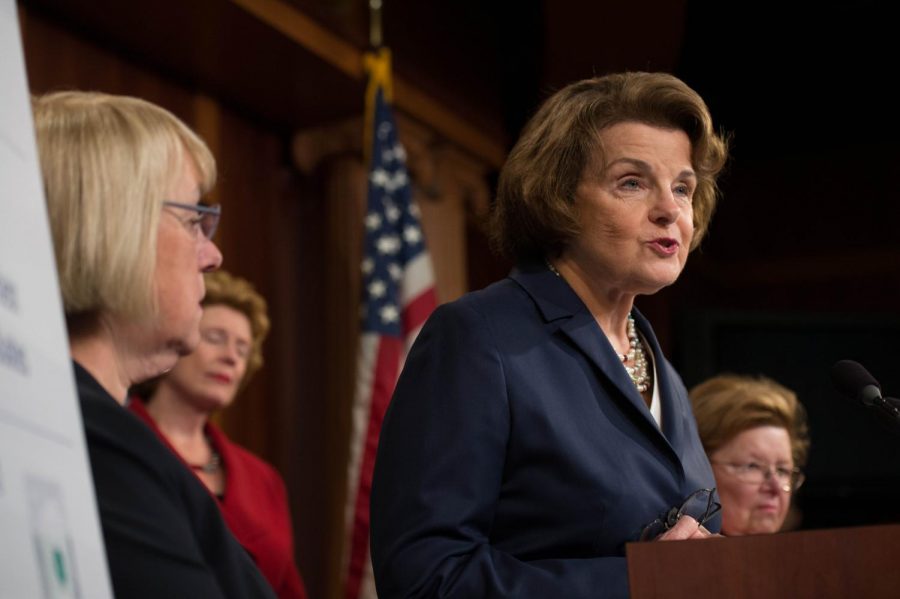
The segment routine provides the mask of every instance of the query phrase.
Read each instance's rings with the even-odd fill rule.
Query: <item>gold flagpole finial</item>
[[[370,24],[370,44],[372,48],[380,48],[383,42],[382,29],[382,0],[369,0]]]

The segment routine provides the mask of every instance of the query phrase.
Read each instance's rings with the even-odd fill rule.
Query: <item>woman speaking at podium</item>
[[[636,296],[652,294],[675,282],[706,230],[715,202],[715,180],[726,158],[726,143],[715,133],[704,101],[683,82],[665,73],[624,73],[572,83],[551,97],[529,122],[501,172],[491,228],[496,246],[519,264],[509,278],[436,309],[408,355],[381,432],[371,502],[373,564],[379,597],[564,597],[568,599],[628,596],[624,544],[634,540],[703,538],[719,528],[717,518],[706,522],[716,511],[713,474],[698,437],[685,387],[662,353],[649,323],[634,306]]]

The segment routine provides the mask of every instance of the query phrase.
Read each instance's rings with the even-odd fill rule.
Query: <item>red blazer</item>
[[[306,590],[294,561],[293,531],[284,481],[272,466],[233,442],[214,424],[207,423],[206,432],[221,457],[226,473],[224,495],[217,498],[225,521],[236,538],[251,556],[280,599],[306,599]],[[130,410],[140,417],[181,460],[179,455],[160,430],[140,399],[133,397],[129,404]]]

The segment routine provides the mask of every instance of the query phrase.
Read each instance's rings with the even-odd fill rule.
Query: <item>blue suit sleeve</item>
[[[371,550],[378,593],[381,599],[400,597],[475,597],[532,598],[628,597],[625,558],[570,556],[561,549],[558,557],[531,560],[517,555],[514,547],[501,548],[491,534],[497,502],[518,490],[504,488],[505,470],[513,416],[504,368],[503,350],[496,344],[490,323],[473,305],[459,302],[438,308],[421,332],[408,358],[383,426],[377,456],[371,503]]]

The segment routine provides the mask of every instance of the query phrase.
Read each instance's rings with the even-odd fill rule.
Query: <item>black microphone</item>
[[[860,363],[850,360],[840,360],[831,367],[831,378],[836,388],[847,397],[861,402],[868,406],[874,405],[877,399],[882,399],[881,386],[871,374]]]
[[[900,410],[897,406],[899,400],[882,397],[881,386],[873,376],[859,363],[849,360],[840,360],[831,367],[831,377],[835,386],[842,394],[851,399],[860,401],[865,405],[874,409],[889,424],[900,427]]]

